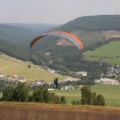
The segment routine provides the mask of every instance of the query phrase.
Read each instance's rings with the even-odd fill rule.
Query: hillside
[[[119,19],[120,21],[120,15],[102,15],[98,16],[87,16],[78,18],[71,21],[67,23],[56,28],[54,29],[66,31],[69,32],[71,32],[77,36],[79,38],[80,38],[83,43],[85,47],[85,49],[91,49],[91,45],[93,46],[95,44],[101,42],[103,42],[110,39],[111,38],[120,37],[120,24]],[[51,41],[56,44],[59,45],[60,39],[56,37],[49,37],[45,39],[43,39],[44,41],[41,41],[39,45],[39,47],[43,47],[41,46],[45,43],[43,42],[46,41],[48,42],[48,46],[44,48],[53,48],[53,45],[51,45]],[[64,43],[66,44],[66,42],[63,42],[62,43],[64,47]],[[75,47],[74,48],[75,50]]]
[[[12,24],[8,23],[8,24],[6,23],[4,24],[0,24],[0,39],[11,42],[24,45],[25,46],[29,46],[28,44],[39,34],[42,32],[55,28],[55,27],[59,25],[42,24],[20,24],[10,23]]]
[[[28,30],[28,25],[26,30],[26,24],[23,29],[23,25],[14,26],[6,25],[1,25],[1,32],[0,39],[3,40],[1,36],[4,36],[4,41],[14,42],[14,43],[18,44],[22,44],[21,51],[22,49],[21,53],[26,53],[27,50],[27,52],[26,56],[29,55],[29,60],[36,64],[49,66],[51,68],[59,70],[64,71],[67,73],[71,71],[71,70],[75,71],[84,70],[89,70],[86,66],[86,61],[83,61],[83,57],[82,54],[87,51],[90,50],[94,50],[99,47],[108,43],[111,41],[115,41],[120,38],[120,24],[119,19],[120,21],[120,15],[102,15],[98,16],[87,16],[78,18],[67,23],[56,28],[55,29],[64,31],[71,32],[77,36],[79,38],[80,38],[84,45],[84,50],[82,51],[84,52],[79,52],[77,48],[72,44],[67,42],[67,40],[60,39],[59,37],[51,37],[51,36],[44,38],[39,42],[30,50],[29,47],[30,42],[36,37],[38,36],[38,33],[32,32],[31,34],[31,30]],[[5,50],[8,45],[4,45],[1,47]],[[19,51],[20,49],[18,50],[16,46],[16,51]],[[11,49],[8,51],[12,53]],[[30,24],[30,29],[32,28],[31,26]],[[15,36],[13,37],[8,37],[10,36]],[[21,38],[19,40],[19,37],[23,37]],[[23,47],[25,48],[23,50],[22,46]],[[16,33],[16,34],[13,33],[17,32]],[[21,28],[19,27],[22,26]]]
[[[30,56],[30,50],[27,48],[18,44],[10,42],[3,40],[0,39],[0,52],[2,52],[10,56],[15,57],[22,60],[27,61],[29,60]]]
[[[41,33],[45,31],[47,31],[55,28],[61,25],[55,24],[47,24],[43,23],[39,24],[29,24],[15,23],[7,23],[6,25],[14,26],[17,27],[24,28],[24,29],[33,31],[40,34]]]
[[[84,53],[84,55],[85,59],[89,60],[98,61],[101,59],[106,62],[110,63],[119,64],[120,66],[120,51],[119,53],[120,49],[120,41],[113,41],[109,43],[96,49],[93,51],[88,51]]]
[[[68,31],[73,33],[78,37],[80,38],[84,45],[86,49],[89,49],[91,45],[93,45],[99,42],[103,42],[104,40],[108,40],[109,38],[120,37],[120,24],[119,19],[120,21],[120,15],[100,15],[98,16],[88,16],[77,18],[57,28],[58,29],[65,31]]]
[[[29,30],[26,30],[26,29],[14,26],[7,25],[1,24],[0,25],[0,39],[3,40],[19,44],[23,44],[28,41],[31,41],[37,34]]]
[[[110,42],[111,41],[115,41],[120,39],[120,33],[119,29],[120,23],[119,24],[120,16],[120,15],[103,15],[99,16],[91,16],[81,17],[71,21],[67,23],[56,28],[56,29],[66,31],[72,32],[74,34],[79,38],[80,38],[83,43],[84,47],[84,49],[82,53],[80,53],[76,47],[72,44],[67,42],[68,41],[57,37],[47,37],[43,39],[35,45],[32,49],[32,51],[33,53],[38,55],[40,57],[38,58],[43,58],[46,64],[51,67],[55,69],[59,69],[63,71],[70,72],[66,70],[70,70],[77,71],[83,70],[87,71],[90,69],[86,67],[85,67],[87,63],[83,61],[83,59],[82,54],[87,51],[90,50],[94,51],[95,49],[104,45]],[[46,53],[48,53],[50,54],[46,56]],[[94,63],[89,63],[92,64],[96,64]],[[112,58],[112,54],[111,52],[111,56]],[[114,63],[116,62],[112,62],[110,63]],[[109,48],[108,51],[110,51]]]
[[[67,23],[59,27],[58,28],[62,30],[72,32],[72,31],[77,29],[83,31],[102,31],[113,30],[120,31],[120,24],[119,19],[120,21],[120,15],[99,15],[97,16],[88,16],[80,17],[70,21]]]
[[[57,26],[59,25],[41,24],[14,24],[16,23],[10,24],[0,24],[0,39],[9,41],[22,44],[26,43],[27,46],[29,46],[29,43],[42,32],[39,32],[41,31],[43,32],[55,28],[53,29],[61,30],[74,33],[76,35],[80,38],[83,43],[85,47],[89,47],[89,46],[94,44],[99,41],[103,41],[110,38],[117,36],[120,37],[120,24],[119,19],[120,21],[120,15],[101,15],[97,16],[87,16],[74,19],[69,22],[58,27]],[[56,44],[58,39],[60,38],[54,37],[47,37],[48,45],[51,41],[55,43]],[[44,44],[42,40],[41,43],[42,44],[40,47]],[[51,40],[48,40],[49,39]],[[49,46],[50,48],[50,45]]]
[[[30,62],[25,62],[11,57],[1,53],[0,56],[0,73],[2,73],[8,75],[17,75],[22,77],[28,79],[28,81],[41,80],[46,80],[48,82],[53,82],[54,77],[58,77],[60,81],[61,80],[62,80],[66,78],[66,77],[61,75],[55,74],[53,74],[49,72],[39,68],[39,67],[35,65]],[[31,68],[28,68],[28,65],[31,65]]]

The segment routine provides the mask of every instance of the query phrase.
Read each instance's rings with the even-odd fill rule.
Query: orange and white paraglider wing
[[[44,37],[47,36],[55,36],[59,37],[64,38],[70,41],[74,44],[75,44],[76,47],[80,50],[84,49],[83,48],[83,44],[82,41],[78,38],[76,38],[78,37],[70,33],[57,30],[52,30],[50,31],[42,33],[39,37],[38,37],[31,42],[30,47],[31,49],[32,47],[33,46]]]

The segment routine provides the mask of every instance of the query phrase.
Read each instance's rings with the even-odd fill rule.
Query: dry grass
[[[0,120],[119,120],[120,118],[120,108],[110,107],[103,107],[97,106],[99,107],[91,106],[81,106],[63,105],[46,104],[34,103],[28,103],[6,102],[0,102]]]

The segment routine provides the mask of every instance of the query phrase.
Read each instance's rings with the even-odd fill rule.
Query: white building
[[[46,81],[42,80],[36,80],[34,83],[34,85],[43,85],[47,83]]]
[[[100,80],[95,80],[95,82],[98,82],[104,84],[108,84],[115,85],[119,85],[119,82],[115,79],[104,78],[100,78]]]
[[[65,86],[61,88],[61,90],[66,89],[64,90],[70,89],[74,89],[76,88],[72,85],[67,85],[69,86]]]
[[[55,73],[55,70],[48,68],[47,71],[51,73]]]
[[[50,91],[54,90],[54,88],[48,88],[49,92]]]
[[[75,75],[78,75],[87,76],[87,72],[85,71],[79,71],[75,73],[77,74]]]
[[[1,72],[0,74],[0,78],[3,78],[4,76]]]

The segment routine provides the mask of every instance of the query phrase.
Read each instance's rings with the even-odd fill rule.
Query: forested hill
[[[26,30],[26,29],[14,26],[7,25],[1,24],[0,25],[0,39],[11,42],[19,44],[22,44],[26,42],[24,41],[29,41],[33,39],[36,35],[37,34],[29,30]]]
[[[10,23],[12,24],[8,23],[8,24],[6,23],[4,24],[0,24],[0,39],[3,40],[14,43],[21,44],[25,46],[29,46],[29,43],[37,36],[42,32],[49,30],[55,27],[56,26],[58,25],[41,24],[19,24],[15,23],[17,24],[13,23],[14,24]]]
[[[71,32],[77,36],[79,38],[80,38],[84,45],[84,50],[83,52],[88,50],[92,50],[105,44],[112,40],[116,40],[116,39],[120,38],[120,15],[102,15],[98,16],[87,16],[78,18],[67,23],[56,28],[55,29],[64,31]],[[61,43],[63,44],[58,44],[61,40],[57,37],[46,37],[46,39],[44,39],[39,42],[34,46],[30,52],[32,55],[32,59],[30,55],[30,60],[35,63],[45,65],[50,67],[56,69],[63,71],[71,70],[76,71],[83,70],[87,70],[89,69],[87,64],[91,64],[84,61],[82,57],[82,53],[80,53],[78,49],[74,46],[65,46],[64,42]],[[0,45],[1,43],[0,49],[1,49],[3,53],[5,49],[7,51],[12,53],[16,52],[19,57],[21,55],[26,57],[27,55],[29,58],[29,49],[28,47],[31,41],[39,35],[41,35],[36,32],[34,32],[30,30],[20,27],[13,26],[0,24]],[[7,46],[12,46],[8,50],[9,47]],[[18,55],[17,51],[18,52],[20,53]],[[13,47],[12,43],[14,43]],[[14,46],[19,45],[16,47]],[[24,53],[24,55],[21,54]]]
[[[8,25],[18,27],[23,28],[30,31],[30,30],[34,32],[39,33],[39,34],[45,31],[47,31],[55,28],[61,25],[57,24],[47,24],[43,23],[37,24],[30,24],[16,23],[6,23],[6,25]]]
[[[108,40],[115,37],[120,37],[120,15],[101,15],[97,16],[90,16],[80,17],[73,20],[67,23],[56,28],[54,29],[59,30],[61,30],[69,32],[71,32],[77,36],[79,38],[80,38],[83,43],[86,50],[93,49],[102,45]],[[46,50],[47,48],[52,49],[57,44],[58,46],[60,41],[59,38],[51,37],[53,38],[49,37],[44,40],[39,43],[41,44],[36,45],[37,49],[43,48],[42,49],[42,50]],[[63,42],[59,44],[65,46],[66,43],[64,42]],[[47,42],[48,44],[48,45],[46,44]],[[52,43],[54,44],[51,44]],[[44,46],[46,47],[43,47]],[[74,48],[75,50],[75,47]]]
[[[78,18],[71,21],[67,23],[56,28],[54,29],[64,31],[71,32],[81,39],[82,43],[83,41],[84,48],[83,52],[87,51],[88,50],[93,50],[112,41],[120,40],[120,15],[101,15],[97,16],[87,16]],[[70,46],[70,44],[65,46],[65,43],[63,39],[59,39],[58,37],[47,37],[47,38],[42,40],[35,45],[32,50],[33,50],[34,54],[37,54],[40,58],[44,59],[45,63],[49,66],[55,69],[65,70],[69,69],[70,70],[76,71],[83,70],[88,71],[92,71],[93,67],[91,67],[91,70],[89,70],[89,68],[87,64],[89,64],[93,66],[96,64],[92,63],[88,63],[83,60],[82,59],[82,53],[79,52],[75,46]],[[62,41],[62,44],[58,44],[58,43]]]
[[[120,15],[100,15],[98,16],[90,16],[80,17],[73,20],[59,27],[58,28],[65,31],[69,31],[72,32],[74,30],[78,29],[82,31],[102,31],[111,30],[115,30],[120,31]]]
[[[0,52],[4,53],[15,58],[22,59],[20,60],[28,61],[30,58],[30,52],[28,48],[22,46],[11,42],[5,41],[0,39]]]

